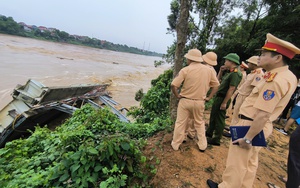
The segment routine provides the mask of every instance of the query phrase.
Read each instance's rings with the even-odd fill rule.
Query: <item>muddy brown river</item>
[[[111,85],[107,89],[114,100],[118,102],[124,107],[136,106],[140,104],[134,99],[136,91],[141,88],[146,92],[151,86],[150,82],[170,67],[170,65],[165,65],[155,68],[154,63],[155,60],[161,60],[161,58],[105,50],[75,45],[50,42],[8,35],[0,34],[0,110],[12,100],[11,93],[17,84],[25,85],[28,79],[33,79],[38,81],[47,86],[68,86],[73,85],[106,83]]]

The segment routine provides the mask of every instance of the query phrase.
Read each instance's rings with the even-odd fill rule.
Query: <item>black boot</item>
[[[210,188],[218,188],[218,184],[215,182],[209,179],[208,178],[207,183]]]

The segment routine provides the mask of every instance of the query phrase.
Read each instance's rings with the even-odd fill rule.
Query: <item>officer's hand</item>
[[[226,103],[224,104],[223,102],[220,107],[220,110],[226,110]]]
[[[244,139],[240,138],[241,139],[238,139],[232,142],[232,144],[237,145],[242,148],[245,149],[249,150],[250,149],[252,145],[251,144],[247,144]]]
[[[224,65],[220,67],[220,70],[223,71],[227,70],[228,68]]]

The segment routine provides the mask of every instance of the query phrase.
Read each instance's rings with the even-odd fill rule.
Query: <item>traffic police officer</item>
[[[180,70],[178,74],[171,83],[171,87],[172,91],[179,100],[180,98],[177,111],[177,119],[176,119],[172,142],[171,145],[174,150],[178,150],[180,145],[183,141],[185,137],[185,133],[188,122],[190,118],[194,119],[194,126],[196,131],[197,139],[198,137],[197,144],[200,151],[204,152],[207,146],[207,141],[205,135],[205,123],[203,117],[204,112],[206,95],[209,89],[217,87],[220,85],[215,73],[211,69],[210,67],[201,63],[203,61],[201,52],[197,49],[192,49],[184,56],[186,57],[188,66]],[[180,93],[178,93],[178,90],[182,83],[183,83]]]
[[[215,69],[212,67],[217,65],[217,54],[211,51],[208,52],[202,56],[203,60],[202,64],[206,65],[210,67],[213,74],[217,75]],[[187,136],[188,137],[191,139],[197,139],[196,135],[196,131],[193,124],[194,122],[194,121],[191,117],[190,120],[188,122],[187,131],[186,129],[185,140],[183,141],[187,140]],[[210,94],[205,100],[205,101],[209,101],[214,95],[217,91],[218,87],[214,87],[210,92]]]
[[[207,180],[207,184],[212,188],[218,187],[221,188],[252,188],[253,183],[255,178],[258,165],[258,154],[261,147],[252,146],[251,141],[257,134],[263,130],[266,138],[268,138],[272,132],[273,128],[272,122],[278,117],[285,107],[297,86],[297,78],[289,69],[287,64],[289,60],[293,58],[296,54],[300,54],[300,49],[288,42],[280,39],[268,33],[266,42],[262,49],[258,62],[259,66],[266,70],[264,77],[257,86],[255,86],[250,95],[245,100],[240,108],[238,126],[250,125],[250,128],[244,137],[236,140],[230,144],[226,164],[226,168],[222,176],[222,181],[219,185],[211,180]]]
[[[237,92],[238,94],[236,98],[236,102],[234,106],[234,110],[231,122],[231,125],[233,125],[237,124],[239,118],[238,118],[240,107],[247,96],[249,96],[252,90],[260,81],[263,77],[264,73],[261,67],[258,67],[257,63],[259,57],[257,56],[253,56],[246,60],[246,61],[248,64],[248,66],[251,71],[247,76],[247,77],[244,83],[238,88]]]

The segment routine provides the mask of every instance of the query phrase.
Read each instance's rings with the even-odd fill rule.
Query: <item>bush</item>
[[[16,140],[7,143],[5,148],[0,149],[0,181],[1,187],[83,187],[117,187],[129,185],[133,178],[143,179],[144,177],[139,165],[146,161],[142,155],[141,150],[145,143],[140,141],[121,131],[122,130],[126,131],[126,125],[119,121],[119,119],[107,109],[95,110],[90,105],[86,105],[75,112],[74,115],[54,131],[44,128],[36,127],[35,131],[29,138]],[[139,138],[139,133],[136,131],[135,137]]]
[[[142,99],[141,98],[140,108],[135,107],[131,108],[129,113],[128,114],[128,115],[132,115],[136,120],[139,123],[150,123],[154,121],[158,118],[158,119],[165,120],[169,119],[169,101],[171,92],[170,87],[173,76],[173,71],[171,70],[167,70],[156,79],[152,80],[151,83],[152,87],[150,88],[146,94],[145,93]]]

